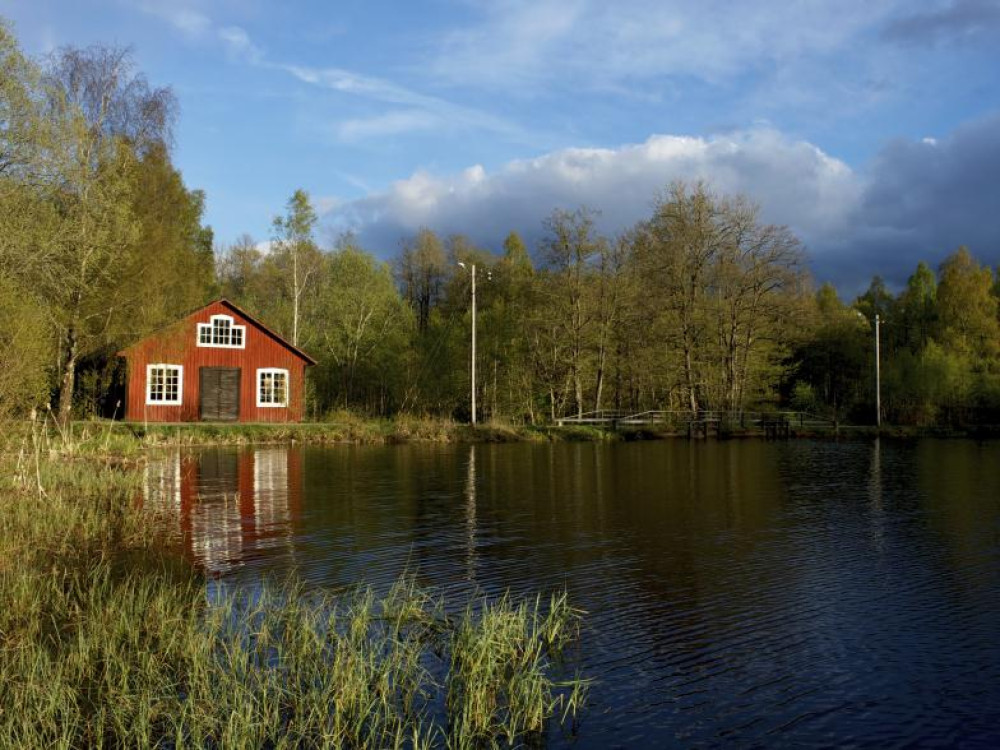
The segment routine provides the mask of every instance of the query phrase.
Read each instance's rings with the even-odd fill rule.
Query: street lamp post
[[[467,267],[463,261],[457,264],[464,269],[469,269],[471,274],[471,318],[472,322],[471,331],[471,361],[470,365],[471,381],[471,424],[476,426],[477,422],[476,391],[476,330],[477,326],[476,319],[477,315],[476,302],[476,264],[471,264]]]
[[[881,397],[880,374],[880,316],[876,313],[874,326],[875,328],[875,364],[876,386],[876,426],[880,429],[881,423]]]
[[[879,429],[881,425],[881,393],[880,370],[880,328],[881,322],[879,313],[874,316],[874,334],[875,368],[876,404],[876,425]],[[866,316],[860,310],[855,310],[855,314],[862,320],[868,322]]]

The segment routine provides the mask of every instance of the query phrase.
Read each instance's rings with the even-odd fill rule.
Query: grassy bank
[[[216,423],[147,424],[104,421],[77,422],[61,433],[49,422],[46,434],[77,453],[124,456],[141,453],[147,447],[233,444],[301,443],[308,444],[497,443],[526,442],[612,441],[621,439],[621,435],[613,431],[586,426],[546,426],[487,423],[475,427],[450,420],[402,416],[394,419],[369,419],[343,413],[327,421],[296,424]],[[23,424],[20,428],[23,442],[29,438],[29,427]]]
[[[162,548],[155,518],[136,507],[137,471],[132,467],[8,447],[0,459],[0,725],[1,747],[185,747],[208,748],[310,747],[474,747],[537,742],[554,723],[572,721],[583,697],[584,683],[555,681],[561,651],[577,634],[579,616],[562,595],[524,602],[507,598],[469,603],[462,614],[447,616],[443,602],[404,578],[381,598],[364,588],[349,592],[308,592],[292,582],[208,600],[201,576]]]
[[[366,418],[340,412],[326,421],[295,424],[212,423],[144,424],[103,420],[81,421],[64,430],[57,429],[51,419],[36,425],[36,433],[47,451],[54,445],[61,452],[88,456],[141,457],[147,448],[173,446],[276,444],[362,444],[564,442],[609,442],[689,438],[686,427],[668,424],[623,427],[616,429],[593,426],[519,425],[500,422],[489,422],[475,427],[445,419],[402,416],[392,419]],[[824,426],[791,424],[787,438],[852,440],[882,437],[904,439],[928,437],[989,439],[1000,437],[1000,425],[959,428],[895,426]],[[727,425],[722,430],[710,428],[709,439],[763,438],[768,436],[762,428]],[[4,426],[8,443],[30,444],[30,424],[17,423]]]

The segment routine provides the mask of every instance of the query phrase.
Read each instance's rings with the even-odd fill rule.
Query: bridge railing
[[[568,416],[557,419],[558,426],[579,424],[620,426],[625,425],[633,426],[674,423],[679,427],[687,426],[693,423],[717,425],[722,424],[737,425],[741,427],[760,426],[768,426],[781,423],[801,428],[810,427],[836,427],[838,423],[828,418],[806,412],[785,410],[765,411],[735,411],[703,410],[693,414],[690,410],[648,410],[640,412],[632,412],[621,410],[598,410],[576,415]]]
[[[602,424],[613,423],[626,416],[627,412],[620,410],[597,410],[575,415],[564,417],[557,419],[557,424],[562,427],[565,424]]]

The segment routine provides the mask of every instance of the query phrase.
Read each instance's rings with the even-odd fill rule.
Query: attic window
[[[225,315],[212,315],[209,323],[198,323],[197,328],[197,342],[199,347],[238,348],[245,348],[245,334],[246,326],[240,325],[235,325],[233,317]]]

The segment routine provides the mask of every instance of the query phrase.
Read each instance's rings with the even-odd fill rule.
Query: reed
[[[535,744],[559,723],[574,720],[587,687],[580,679],[558,680],[566,668],[560,657],[578,633],[580,615],[562,594],[526,601],[508,597],[471,603],[455,616],[442,598],[420,588],[413,576],[404,576],[380,597],[365,586],[346,592],[308,590],[295,581],[272,582],[208,596],[203,578],[163,547],[154,517],[136,507],[137,471],[128,465],[113,465],[38,451],[33,457],[8,449],[0,460],[0,663],[0,747],[162,747],[173,748],[346,747],[470,747]]]
[[[532,601],[515,601],[505,595],[493,603],[485,600],[467,607],[452,639],[451,666],[447,681],[447,705],[456,733],[458,747],[476,747],[502,737],[512,746],[522,737],[541,735],[549,718],[557,713],[576,715],[588,684],[579,678],[561,684],[568,692],[554,690],[556,685],[549,677],[552,659],[558,659],[563,647],[577,635],[580,613],[568,606],[565,594],[553,595],[546,608],[540,597]]]

